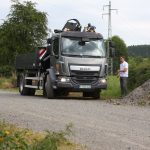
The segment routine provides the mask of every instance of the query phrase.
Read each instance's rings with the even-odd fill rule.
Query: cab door
[[[56,63],[59,58],[59,38],[58,37],[56,38],[52,41],[52,49],[50,50],[52,50],[50,58],[50,65],[54,67],[55,67]]]

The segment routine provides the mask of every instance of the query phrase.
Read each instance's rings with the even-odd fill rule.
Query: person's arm
[[[128,70],[128,68],[124,68],[123,70],[119,70],[119,72],[127,72]]]
[[[128,70],[128,65],[127,62],[123,70],[119,70],[119,72],[127,72]]]

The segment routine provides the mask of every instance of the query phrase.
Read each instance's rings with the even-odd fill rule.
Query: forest
[[[129,56],[144,57],[150,57],[150,45],[132,45],[134,46],[129,46],[128,49],[128,54]]]

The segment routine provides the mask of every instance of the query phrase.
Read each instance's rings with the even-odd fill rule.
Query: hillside
[[[128,52],[129,56],[133,56],[144,57],[150,57],[150,45],[132,45],[134,46],[129,46],[128,48]]]

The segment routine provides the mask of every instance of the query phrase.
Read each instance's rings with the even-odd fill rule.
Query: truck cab
[[[107,73],[107,65],[106,50],[104,45],[104,41],[102,35],[98,33],[84,32],[72,32],[68,31],[70,32],[64,32],[56,34],[49,40],[51,45],[49,50],[51,51],[50,62],[51,70],[53,67],[54,77],[54,81],[51,83],[54,90],[59,91],[66,93],[72,91],[74,91],[83,92],[83,96],[91,96],[97,98],[99,98],[100,93],[101,89],[106,89],[107,87],[106,77]],[[48,68],[46,69],[50,72]]]

